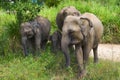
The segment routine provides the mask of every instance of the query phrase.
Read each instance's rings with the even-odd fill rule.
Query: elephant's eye
[[[79,16],[79,13],[75,12],[74,11],[74,16]]]

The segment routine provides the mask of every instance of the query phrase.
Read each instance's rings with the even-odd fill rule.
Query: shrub
[[[119,1],[117,0],[110,0],[108,1],[104,0],[106,1],[94,0],[95,1],[91,0],[84,0],[86,1],[80,0],[73,1],[71,0],[64,0],[62,1],[61,1],[59,5],[56,7],[54,7],[50,8],[45,6],[40,13],[40,14],[49,18],[53,26],[52,27],[52,33],[57,27],[55,21],[56,16],[58,11],[60,11],[63,7],[68,6],[75,6],[81,13],[90,12],[96,15],[102,22],[104,26],[104,32],[101,42],[104,43],[120,43],[120,18],[119,20],[120,15],[118,14],[120,14]],[[50,15],[47,15],[48,14]]]
[[[6,40],[3,40],[9,42],[9,47],[12,51],[16,51],[14,50],[18,51],[17,48],[19,49],[20,47],[20,24],[23,22],[29,21],[33,19],[37,16],[39,11],[40,11],[40,7],[42,6],[37,5],[39,4],[28,2],[30,1],[23,3],[25,2],[20,1],[22,2],[19,1],[18,2],[11,4],[10,2],[9,5],[6,1],[6,5],[7,4],[11,7],[10,10],[11,11],[15,11],[15,16],[12,16],[14,17],[8,20],[10,21],[4,21],[4,24],[1,26],[5,26],[5,29],[7,30],[4,30],[6,34]],[[15,18],[15,20],[10,20],[14,18]],[[11,13],[10,15],[12,15]]]
[[[49,6],[49,7],[56,6],[60,3],[61,0],[45,0],[45,4]]]

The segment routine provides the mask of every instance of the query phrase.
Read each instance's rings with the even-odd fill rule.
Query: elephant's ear
[[[67,14],[66,10],[67,9],[63,10],[63,14],[64,18],[68,15]]]
[[[87,20],[89,24],[90,27],[93,27],[93,25],[91,21],[89,20],[91,19],[81,17],[80,19],[83,20]]]
[[[36,34],[37,32],[37,34],[40,33],[39,27],[42,26],[36,21],[35,21],[31,23],[33,32]]]
[[[88,36],[86,35],[88,34],[90,30],[93,26],[92,21],[91,23],[90,19],[81,17],[80,20],[80,24],[81,30],[84,36]]]
[[[38,33],[36,34],[40,33],[40,31],[38,27],[34,27],[33,30],[34,34],[35,34]]]

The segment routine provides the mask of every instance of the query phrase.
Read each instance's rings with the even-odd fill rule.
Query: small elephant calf
[[[50,40],[52,44],[52,51],[55,52],[58,50],[61,50],[61,39],[62,35],[60,31],[58,30],[56,31],[50,36]]]
[[[30,52],[31,49],[33,52],[34,54],[35,52],[34,51],[37,51],[40,50],[41,46],[43,48],[45,48],[46,43],[47,43],[50,31],[50,24],[49,20],[43,17],[39,16],[37,16],[34,20],[29,22],[25,22],[21,24],[21,35],[23,50],[26,57],[28,54],[28,48]]]

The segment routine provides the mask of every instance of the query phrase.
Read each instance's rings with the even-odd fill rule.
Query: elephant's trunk
[[[67,68],[69,65],[70,67],[70,61],[69,48],[68,49],[69,44],[69,40],[68,36],[64,36],[63,34],[61,42],[61,47],[65,57],[66,63]]]
[[[23,49],[25,56],[29,55],[27,53],[27,42],[26,44],[27,40],[27,37],[22,37],[22,41]]]

